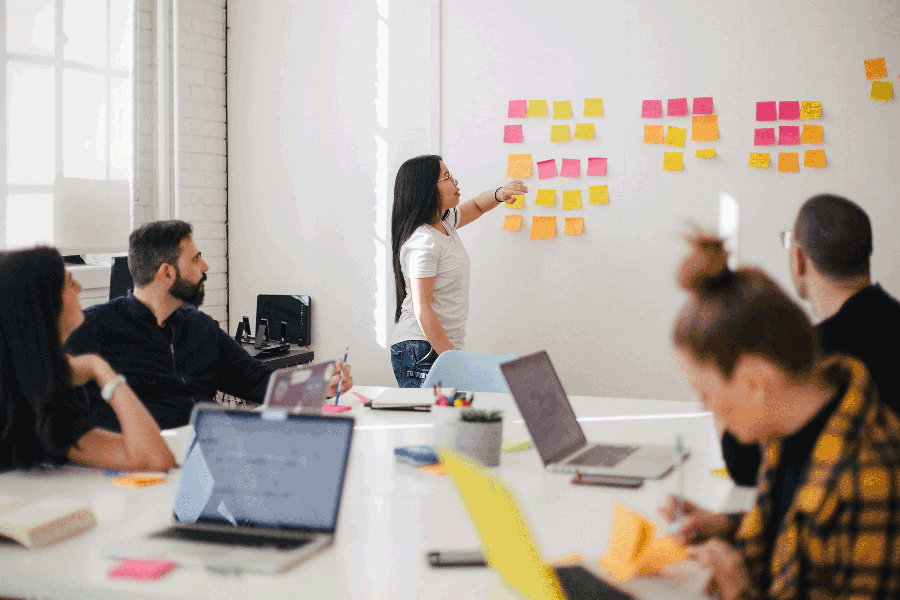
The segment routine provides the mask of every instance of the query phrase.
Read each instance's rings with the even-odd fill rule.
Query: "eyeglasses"
[[[437,181],[440,182],[448,179],[452,180],[454,184],[458,183],[458,180],[454,177],[452,175],[449,171],[446,176],[442,178],[441,178]]]
[[[780,240],[785,250],[790,249],[792,241],[792,233],[789,229],[784,231],[780,232]]]

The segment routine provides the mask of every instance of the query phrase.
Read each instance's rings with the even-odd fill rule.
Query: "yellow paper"
[[[572,117],[572,108],[571,101],[553,101],[553,119],[567,119]]]
[[[882,101],[890,101],[892,98],[892,83],[888,81],[873,81],[871,90],[870,99]]]
[[[799,172],[799,153],[795,152],[780,152],[778,155],[778,172],[783,172],[787,173],[794,172]]]
[[[665,144],[684,148],[687,130],[682,128],[670,126],[667,131],[665,139]]]
[[[564,235],[567,236],[581,235],[583,233],[584,221],[583,217],[568,218],[568,216],[565,220],[565,224]]]
[[[804,166],[806,167],[821,168],[826,166],[826,158],[824,149],[818,149],[816,150],[806,150],[804,153]]]
[[[574,139],[589,140],[594,139],[594,123],[586,123],[584,124],[576,124],[575,128]]]
[[[508,231],[518,231],[521,227],[523,215],[520,214],[516,215],[505,215],[503,225],[501,230]]]
[[[692,124],[691,141],[714,141],[718,140],[718,115],[703,115],[701,116],[692,116]]]
[[[669,565],[688,559],[687,552],[670,537],[655,537],[655,526],[641,514],[626,509],[618,503],[614,510],[612,529],[606,553],[600,559],[601,565],[614,577],[620,580],[627,580],[637,576],[654,575]]]
[[[564,142],[569,141],[570,135],[570,126],[567,124],[563,125],[551,125],[551,142]]]
[[[581,190],[563,190],[563,209],[580,209],[582,206],[582,199]]]
[[[821,117],[822,107],[822,102],[814,101],[803,101],[801,104],[800,119],[818,119]]]
[[[606,204],[609,202],[608,185],[604,184],[605,185],[591,186],[589,188],[589,204]]]
[[[695,157],[706,158],[711,158],[715,157],[716,153],[714,148],[710,149],[701,149],[696,151]]]
[[[556,190],[539,189],[537,195],[535,202],[536,205],[548,206],[552,206],[555,204],[556,196]]]
[[[887,77],[886,61],[884,57],[878,58],[864,60],[864,66],[867,80],[883,78]]]
[[[643,143],[654,144],[661,144],[664,140],[664,125],[644,125],[644,132]]]
[[[524,195],[513,195],[512,197],[516,200],[512,203],[505,203],[507,208],[516,209],[520,209],[524,208]]]
[[[683,152],[664,152],[664,162],[663,169],[669,171],[679,171],[683,170]]]
[[[808,125],[804,124],[802,130],[800,143],[818,144],[822,144],[824,126]]]
[[[603,117],[603,98],[586,98],[584,102],[584,117]]]
[[[521,177],[526,178],[531,176],[532,172],[532,154],[510,154],[508,157],[507,177]]]
[[[768,168],[769,165],[770,155],[769,153],[751,153],[750,156],[749,165],[747,166],[758,168]]]
[[[727,468],[716,468],[718,469],[713,469],[709,472],[714,476],[726,478],[730,479],[730,475]]]
[[[527,117],[542,117],[546,116],[547,108],[547,100],[529,100],[528,104],[527,113],[526,112]]]
[[[556,227],[556,217],[533,217],[530,239],[547,239],[555,237]]]

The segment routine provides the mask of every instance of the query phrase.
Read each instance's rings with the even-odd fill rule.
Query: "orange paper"
[[[795,152],[787,152],[785,153],[778,153],[778,172],[783,172],[787,173],[792,172],[799,172],[799,153]]]
[[[864,64],[866,77],[867,80],[878,79],[887,77],[887,72],[885,58],[881,57],[882,58],[877,58],[864,60]]]
[[[424,465],[417,468],[421,471],[430,474],[437,476],[442,476],[450,473],[442,463],[432,463],[434,464]]]
[[[556,232],[556,217],[533,217],[530,239],[549,239],[554,237]]]
[[[823,126],[808,125],[804,124],[802,130],[800,143],[817,144],[821,144],[823,139]]]
[[[624,581],[637,576],[654,575],[670,564],[688,559],[685,549],[668,537],[654,537],[656,528],[653,523],[637,512],[628,510],[619,504],[615,505],[611,535],[606,552],[600,560],[601,565],[616,579]]]
[[[644,132],[643,143],[654,144],[662,144],[664,140],[664,125],[644,125]]]
[[[818,149],[816,150],[806,150],[804,153],[804,166],[806,167],[821,168],[826,166],[826,158],[824,149]]]
[[[564,235],[567,236],[580,235],[583,233],[584,221],[583,217],[568,218],[568,216],[565,220],[565,224]]]
[[[691,141],[714,141],[718,140],[718,115],[704,115],[702,116],[692,116],[692,124]]]
[[[505,215],[503,225],[501,230],[510,231],[518,231],[521,227],[523,215]]]
[[[510,154],[508,157],[507,177],[521,177],[526,178],[531,176],[532,172],[532,154]]]

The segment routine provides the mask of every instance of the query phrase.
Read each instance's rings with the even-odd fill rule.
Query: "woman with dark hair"
[[[125,470],[166,470],[174,466],[174,459],[155,422],[121,376],[116,374],[103,359],[95,355],[69,356],[63,353],[64,340],[84,321],[78,295],[82,288],[66,269],[60,253],[53,248],[39,247],[32,249],[0,253],[0,471],[71,461],[94,467]],[[94,407],[104,399],[110,404],[122,425],[121,435],[94,427]]]
[[[879,399],[863,363],[847,354],[820,358],[814,332],[806,316],[770,278],[756,269],[729,270],[721,240],[700,235],[692,239],[693,253],[681,266],[677,282],[691,295],[674,328],[674,349],[688,380],[704,404],[740,442],[762,444],[763,460],[756,504],[747,514],[714,514],[682,499],[678,515],[674,498],[660,511],[669,522],[683,516],[679,536],[693,558],[710,571],[722,599],[886,598],[900,595],[900,473],[900,418]]]
[[[400,387],[420,387],[437,356],[448,349],[464,349],[465,327],[468,314],[469,272],[469,257],[456,231],[502,203],[514,203],[513,195],[525,194],[528,190],[521,181],[515,180],[461,204],[458,183],[438,155],[424,155],[407,160],[398,171],[395,183],[392,216],[392,248],[396,298],[395,327],[391,342],[391,358],[395,377]]]

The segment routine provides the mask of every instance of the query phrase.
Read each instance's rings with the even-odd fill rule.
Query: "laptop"
[[[629,600],[631,596],[601,579],[582,566],[569,566],[552,568],[543,561],[536,543],[509,488],[500,480],[490,475],[475,461],[449,449],[440,449],[441,461],[452,477],[480,537],[486,561],[510,587],[526,598],[573,600]]]
[[[195,406],[190,425],[195,434],[189,440],[173,510],[173,523],[167,528],[104,550],[104,555],[125,558],[157,557],[183,564],[194,564],[225,573],[253,572],[274,573],[282,571],[308,558],[333,543],[347,467],[354,424],[353,417],[316,415],[308,413],[293,414],[283,410],[266,410],[255,412],[203,403]]]
[[[305,365],[293,366],[275,370],[270,377],[263,403],[263,408],[295,410],[313,409],[318,412],[326,402],[326,396],[329,383],[334,373],[334,360],[311,365]]]
[[[586,438],[546,352],[542,351],[499,365],[544,465],[549,471],[568,473],[589,473],[657,479],[667,474],[674,466],[674,452],[671,446],[645,446],[614,444],[589,443]]]

